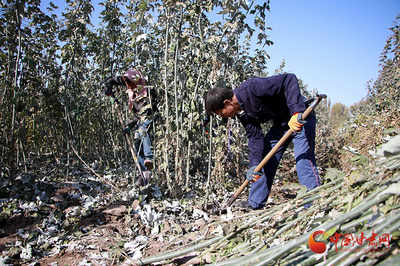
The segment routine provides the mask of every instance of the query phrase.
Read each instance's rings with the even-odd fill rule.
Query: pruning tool
[[[144,176],[135,151],[132,144],[131,140],[128,134],[125,134],[125,137],[130,151],[136,166],[138,170],[141,177],[144,178]],[[113,103],[116,111],[119,118],[119,120],[123,129],[125,128],[125,124],[120,110],[119,107],[119,102],[115,95],[113,94],[110,96],[112,97],[111,100]]]

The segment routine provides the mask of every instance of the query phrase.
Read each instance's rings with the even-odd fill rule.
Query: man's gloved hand
[[[123,135],[125,136],[127,133],[129,136],[130,132],[130,128],[129,127],[125,127],[127,128],[123,129]]]
[[[247,180],[252,183],[256,182],[262,175],[262,172],[257,172],[253,170],[255,170],[257,166],[252,166],[248,171],[246,175]]]
[[[288,124],[291,130],[296,133],[296,132],[300,131],[302,127],[303,127],[306,122],[305,120],[302,120],[302,113],[298,112],[298,113],[293,114]]]

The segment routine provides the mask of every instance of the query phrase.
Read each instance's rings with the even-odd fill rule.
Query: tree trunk
[[[179,118],[178,101],[178,95],[177,91],[178,81],[177,77],[178,73],[178,64],[179,44],[183,19],[183,8],[181,5],[180,16],[180,21],[178,31],[178,35],[176,39],[175,51],[174,66],[174,85],[175,107],[175,115],[176,133],[175,135],[176,139],[175,162],[175,167],[176,183],[178,184],[177,188],[179,188],[179,184],[181,183],[182,179],[182,163],[180,154],[181,148],[181,143],[180,145],[181,139]]]
[[[9,159],[11,164],[10,167],[11,170],[9,179],[10,183],[14,180],[15,168],[15,161],[16,155],[15,157],[16,141],[15,132],[16,114],[15,103],[13,103],[12,106],[11,138],[10,149],[10,157]],[[19,2],[17,0],[16,5],[16,23],[18,27],[18,47],[17,56],[15,64],[13,87],[13,98],[17,97],[16,96],[16,92],[18,76],[19,61],[20,57],[21,49],[21,26],[20,15],[18,11],[19,10],[18,6]]]
[[[169,167],[169,154],[168,150],[169,146],[169,137],[170,137],[169,118],[168,87],[168,83],[167,78],[168,80],[167,72],[168,48],[169,26],[169,22],[168,18],[169,14],[169,10],[167,10],[167,15],[166,13],[167,21],[165,36],[165,43],[164,66],[164,79],[165,101],[165,138],[164,155],[164,159],[166,167],[165,171],[166,171],[167,184],[168,188],[171,192],[172,195],[175,195],[175,190],[173,185],[172,187],[172,181],[170,176]]]

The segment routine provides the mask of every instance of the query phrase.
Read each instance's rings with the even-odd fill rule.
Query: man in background
[[[156,105],[155,98],[156,100],[155,90],[145,86],[146,84],[145,79],[141,73],[136,70],[130,69],[122,76],[117,76],[111,77],[106,80],[106,90],[105,94],[108,96],[114,95],[113,86],[125,86],[128,97],[128,108],[132,111],[133,115],[132,119],[123,130],[123,134],[130,134],[130,131],[135,130],[135,139],[139,139],[135,143],[135,148],[138,155],[138,158],[144,178],[140,177],[136,182],[136,186],[148,185],[149,179],[150,171],[153,167],[153,155],[151,147],[151,140],[148,132],[152,122],[152,117],[156,109]]]

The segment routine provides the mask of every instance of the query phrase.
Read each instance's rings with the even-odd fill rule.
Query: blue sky
[[[358,102],[367,95],[366,83],[370,80],[376,80],[380,71],[379,60],[387,39],[392,33],[388,29],[392,26],[396,16],[400,13],[400,0],[382,0],[378,1],[366,0],[337,0],[333,1],[315,0],[270,0],[271,12],[267,14],[266,25],[272,27],[272,31],[267,32],[274,45],[264,48],[271,58],[268,62],[268,71],[271,76],[284,58],[286,63],[284,70],[295,74],[308,85],[308,90],[318,89],[319,93],[327,94],[333,104],[339,102],[348,106]],[[256,0],[259,4],[264,2]]]

